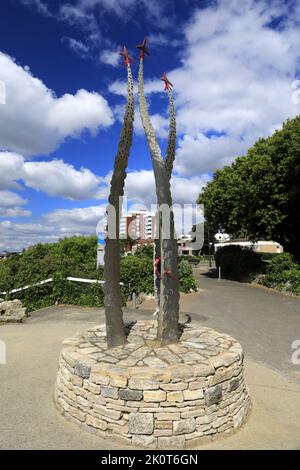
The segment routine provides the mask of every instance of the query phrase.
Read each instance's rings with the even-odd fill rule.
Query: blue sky
[[[270,135],[285,119],[299,115],[298,89],[300,45],[299,40],[300,5],[298,1],[232,0],[207,1],[185,0],[148,1],[140,0],[7,0],[0,5],[0,82],[2,89],[0,144],[0,251],[21,249],[39,241],[53,241],[66,235],[94,233],[98,221],[105,209],[111,171],[117,147],[125,101],[126,69],[116,62],[117,52],[125,43],[136,59],[138,55],[135,46],[147,35],[152,56],[145,63],[146,90],[153,122],[162,148],[166,148],[168,128],[167,100],[160,78],[165,70],[173,82],[178,124],[177,157],[172,183],[174,202],[183,204],[195,202],[200,190],[216,169],[232,162],[235,157],[245,154],[248,148],[260,137]],[[135,136],[129,163],[126,192],[131,203],[149,205],[155,201],[151,161],[137,110],[135,120]],[[132,69],[137,79],[137,63]],[[7,93],[4,105],[3,84]]]

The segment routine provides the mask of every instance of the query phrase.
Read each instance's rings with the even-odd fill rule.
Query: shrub
[[[191,291],[197,291],[197,286],[195,278],[191,267],[188,261],[183,260],[179,263],[178,267],[178,271],[180,287],[180,291],[187,293]]]
[[[289,253],[281,253],[283,254],[279,254],[271,260],[267,267],[266,272],[268,274],[274,275],[279,274],[280,274],[284,271],[297,269],[297,265],[294,261],[293,256]]]
[[[216,265],[219,269],[221,266],[222,276],[238,280],[244,280],[252,278],[257,273],[261,272],[263,268],[261,257],[251,249],[245,248],[238,245],[230,245],[218,249],[215,255]]]
[[[65,280],[69,276],[92,279],[103,279],[103,266],[96,270],[96,253],[97,241],[96,237],[72,237],[53,244],[37,245],[21,254],[0,262],[0,292],[35,283],[53,277],[53,283],[35,287],[19,293],[8,295],[12,299],[19,298],[30,311],[32,311],[55,304],[55,302],[85,306],[94,306],[99,307],[103,306],[104,295],[102,285],[96,284],[77,283]],[[149,294],[154,292],[153,279],[153,262],[151,249],[141,251],[135,256],[127,256],[121,259],[121,280],[124,284],[122,291],[124,304],[132,292]],[[196,284],[191,268],[187,262],[179,263],[180,288],[184,293],[196,289]]]
[[[124,284],[122,291],[127,299],[133,292],[140,293],[142,292],[147,294],[152,293],[154,289],[153,284],[153,264],[152,260],[148,257],[134,256],[123,258],[121,264],[121,280]]]
[[[260,283],[268,287],[274,288],[282,291],[291,292],[296,294],[300,294],[300,269],[297,263],[295,263],[291,254],[287,253],[282,253],[275,258],[271,260],[266,270],[266,274],[259,280]]]

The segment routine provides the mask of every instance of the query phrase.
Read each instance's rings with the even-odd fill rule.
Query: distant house
[[[179,256],[186,255],[193,255],[193,246],[190,245],[193,240],[192,236],[189,234],[182,234],[177,240],[178,250],[178,254]]]
[[[233,240],[222,241],[218,241],[214,244],[215,252],[220,248],[225,246],[236,245],[247,248],[252,249],[256,252],[261,253],[283,253],[283,249],[282,245],[276,242],[272,241],[268,241],[260,240],[262,241],[253,242],[247,239],[231,239]]]
[[[8,252],[4,251],[6,252],[0,253],[0,260],[5,260],[13,256],[21,254],[17,252]]]

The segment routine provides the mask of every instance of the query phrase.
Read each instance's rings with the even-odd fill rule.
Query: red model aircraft
[[[119,55],[124,58],[125,64],[125,66],[131,65],[131,62],[134,62],[134,59],[130,57],[130,56],[127,51],[126,47],[124,45],[123,51],[118,53],[120,54]]]
[[[173,85],[174,86],[168,79],[165,72],[164,72],[163,76],[161,78],[162,82],[163,80],[165,84],[165,91],[168,90],[172,90]]]
[[[140,50],[140,54],[139,57],[140,59],[144,59],[146,54],[147,55],[150,56],[150,53],[147,47],[147,38],[144,38],[143,43],[138,45],[137,44],[137,49]]]

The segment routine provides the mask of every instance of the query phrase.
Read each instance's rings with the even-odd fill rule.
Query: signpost
[[[97,257],[97,270],[100,266],[104,266],[104,258],[105,244],[105,240],[106,236],[105,232],[99,232],[98,235]]]

